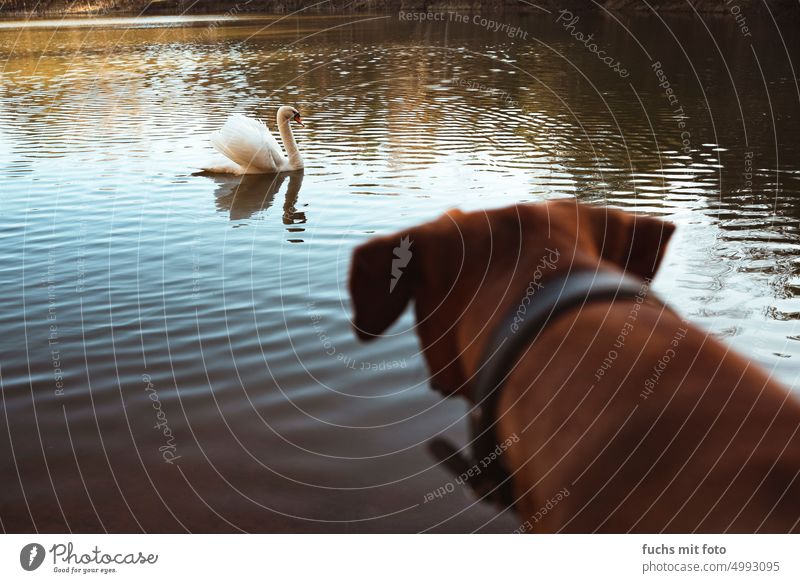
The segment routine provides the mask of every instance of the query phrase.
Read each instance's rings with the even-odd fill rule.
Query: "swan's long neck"
[[[303,168],[303,161],[299,151],[291,128],[287,119],[282,120],[278,118],[277,123],[282,142],[288,156],[289,164],[290,168],[295,169]]]

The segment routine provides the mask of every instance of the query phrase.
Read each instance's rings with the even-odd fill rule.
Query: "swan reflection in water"
[[[304,170],[298,170],[293,172],[286,172],[278,174],[270,174],[235,176],[215,175],[209,177],[217,184],[216,201],[216,207],[221,212],[228,212],[231,221],[236,221],[250,219],[259,213],[267,211],[272,205],[276,196],[288,176],[289,180],[284,199],[283,214],[282,220],[285,225],[295,225],[307,223],[305,213],[297,211],[296,206],[303,179]],[[293,232],[303,232],[303,228],[289,228]]]

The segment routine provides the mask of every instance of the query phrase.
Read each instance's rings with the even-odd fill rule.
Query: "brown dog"
[[[350,282],[355,314],[354,325],[360,339],[373,339],[394,322],[413,298],[416,312],[417,329],[435,388],[445,393],[469,395],[495,327],[508,313],[521,312],[524,297],[535,304],[537,290],[568,270],[587,269],[622,272],[642,279],[642,296],[591,302],[556,315],[524,350],[500,391],[494,432],[497,443],[511,444],[501,457],[513,481],[513,498],[521,519],[520,531],[561,532],[797,532],[800,521],[800,406],[794,397],[765,373],[646,294],[674,227],[657,219],[565,201],[470,213],[451,211],[439,219],[392,236],[377,238],[355,249]]]

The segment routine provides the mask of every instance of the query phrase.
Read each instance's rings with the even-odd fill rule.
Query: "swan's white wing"
[[[275,170],[267,169],[263,169],[253,165],[245,167],[235,162],[224,156],[219,155],[214,158],[208,160],[204,163],[196,168],[204,172],[216,174],[248,175],[255,174],[266,174],[275,172]]]
[[[217,174],[227,174],[240,175],[244,174],[245,169],[240,165],[236,163],[224,156],[216,156],[212,159],[209,159],[199,167],[201,171]]]
[[[212,134],[211,141],[215,148],[228,158],[247,171],[252,171],[254,167],[264,171],[278,171],[285,165],[285,160],[279,144],[271,134],[265,124],[259,120],[248,118],[240,114],[235,114],[229,118],[220,130]]]

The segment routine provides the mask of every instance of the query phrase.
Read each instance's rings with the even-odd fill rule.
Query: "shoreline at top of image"
[[[158,16],[184,17],[202,15],[213,16],[258,15],[283,15],[301,13],[318,15],[344,13],[408,11],[515,11],[530,12],[540,10],[578,9],[584,11],[612,11],[636,13],[649,12],[651,8],[659,12],[697,12],[705,14],[726,13],[733,7],[753,13],[765,13],[764,3],[759,0],[734,0],[722,2],[718,0],[695,0],[691,4],[683,0],[664,0],[648,4],[633,0],[601,0],[594,2],[575,0],[537,0],[530,2],[519,0],[452,0],[430,2],[423,0],[331,0],[318,2],[303,0],[217,0],[202,3],[183,0],[102,0],[96,1],[54,0],[37,2],[34,7],[24,0],[10,0],[0,5],[0,20],[20,18],[33,19],[61,18],[92,19],[105,17]],[[791,0],[770,0],[768,7],[773,14],[788,16],[797,14],[796,3]]]

